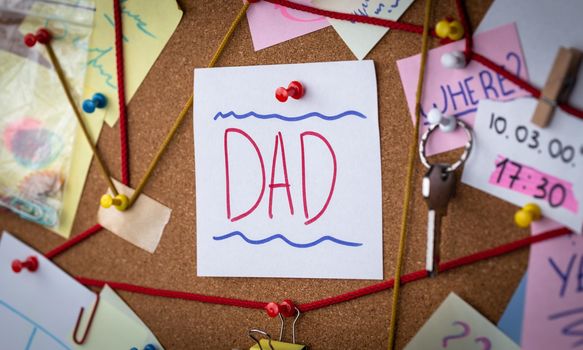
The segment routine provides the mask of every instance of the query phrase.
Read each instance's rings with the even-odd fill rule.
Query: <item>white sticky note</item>
[[[382,217],[379,138],[376,79],[373,61],[353,61],[286,65],[195,69],[194,115],[197,227],[197,272],[199,276],[293,277],[382,279]],[[275,99],[275,89],[298,80],[305,86],[305,96],[298,100],[291,98],[284,104]]]
[[[547,128],[540,128],[530,122],[538,101],[529,97],[509,102],[480,101],[474,127],[475,144],[471,155],[464,167],[462,182],[519,206],[532,202],[541,206],[543,216],[548,217],[560,222],[577,232],[581,232],[583,223],[583,140],[580,135],[583,128],[583,120],[575,118],[559,110],[555,111],[552,123]]]
[[[98,223],[108,230],[120,237],[142,249],[146,250],[150,253],[154,253],[161,239],[165,227],[169,221],[172,210],[162,204],[142,193],[135,202],[130,209],[122,212],[118,210],[113,206],[109,208],[102,208],[100,205],[97,215],[98,219]],[[119,193],[123,194],[130,198],[135,190],[126,186],[114,179],[112,179]],[[108,189],[108,194],[113,194]]]
[[[445,349],[449,350],[490,349],[517,350],[521,349],[487,319],[457,295],[452,292],[438,308],[404,349],[407,350]]]
[[[395,21],[398,20],[413,2],[413,0],[354,0],[346,1],[324,0],[313,0],[312,4],[319,8],[338,12],[354,14],[364,16],[376,17]],[[356,57],[357,59],[362,60],[389,30],[389,28],[373,25],[358,23],[353,23],[348,21],[329,19],[329,21]]]
[[[83,286],[56,266],[42,255],[24,244],[5,231],[0,239],[0,336],[2,349],[33,349],[64,350],[71,349],[73,330],[82,307],[89,313],[96,298],[95,294]],[[24,260],[31,255],[35,256],[39,262],[38,271],[32,272],[25,269],[17,274],[12,271],[11,266],[13,259]]]

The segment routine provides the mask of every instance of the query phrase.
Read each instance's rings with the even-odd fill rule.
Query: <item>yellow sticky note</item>
[[[141,1],[133,0],[122,0],[123,14],[125,81],[126,97],[129,101],[153,64],[182,17],[182,12],[174,0]],[[114,42],[113,7],[111,0],[95,0],[96,10],[93,30],[88,51],[88,63],[85,80],[84,98],[89,98],[96,92],[104,93],[109,100],[106,109],[98,109],[92,114],[86,116],[85,120],[93,141],[97,142],[105,117],[110,125],[114,125],[119,116]],[[71,161],[70,173],[64,187],[62,212],[59,227],[52,230],[66,238],[70,235],[71,230],[92,158],[92,151],[79,128],[76,134]]]
[[[125,92],[127,100],[131,99],[179,23],[182,13],[175,0],[159,0],[153,1],[121,0],[124,45],[123,50],[125,65]],[[118,84],[116,74],[114,18],[113,13],[113,6],[111,0],[95,0],[96,8],[95,21],[91,46],[89,50],[85,95],[88,99],[94,92],[100,92],[106,95],[109,101],[105,112],[105,120],[111,127],[117,122],[119,115],[117,88]]]
[[[146,326],[129,308],[120,297],[115,294],[107,285],[100,294],[100,299],[86,342],[81,345],[75,345],[74,349],[91,350],[118,349],[130,350],[133,346],[141,350],[146,344],[151,344],[155,346],[157,350],[162,350],[162,348]],[[77,338],[81,338],[85,331],[90,314],[86,314],[81,323]]]

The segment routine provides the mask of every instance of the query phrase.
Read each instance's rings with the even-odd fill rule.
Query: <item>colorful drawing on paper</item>
[[[31,169],[38,169],[43,168],[55,160],[59,155],[63,147],[63,143],[59,135],[48,129],[42,127],[41,121],[29,117],[9,123],[6,127],[3,134],[3,139],[5,147],[13,154],[15,160],[22,166]]]

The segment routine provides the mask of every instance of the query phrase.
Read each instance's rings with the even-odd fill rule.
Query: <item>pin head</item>
[[[455,117],[450,115],[443,115],[440,110],[436,108],[432,108],[427,114],[427,119],[430,124],[434,125],[438,124],[441,131],[448,133],[456,130],[457,124]]]
[[[35,34],[31,33],[26,34],[24,37],[24,44],[29,47],[32,47],[38,42],[42,44],[46,44],[50,41],[52,37],[50,33],[47,29],[43,28],[39,28]]]
[[[441,63],[445,68],[456,69],[460,69],[465,68],[467,64],[465,54],[461,51],[457,50],[445,53],[441,56]]]
[[[105,95],[101,93],[96,93],[91,97],[93,98],[84,100],[82,107],[82,108],[85,113],[92,113],[94,112],[96,108],[104,108],[107,104],[107,99]]]
[[[438,37],[444,39],[448,38],[448,39],[456,41],[461,39],[464,35],[464,31],[463,27],[459,21],[455,20],[450,21],[446,19],[443,19],[436,24],[435,31]]]
[[[127,208],[129,204],[129,199],[126,195],[122,194],[118,194],[117,196],[113,197],[109,194],[105,194],[101,197],[100,201],[100,205],[104,208],[109,208],[113,205],[114,206],[120,211],[125,211]]]
[[[292,300],[287,299],[282,301],[279,305],[280,310],[281,314],[285,317],[291,317],[295,316],[296,313],[296,309],[295,305]]]
[[[39,265],[38,260],[35,256],[29,256],[25,261],[21,261],[17,259],[13,260],[13,261],[11,265],[13,272],[17,273],[21,273],[22,269],[27,269],[31,272],[36,272],[34,271],[38,270]]]
[[[28,47],[32,47],[36,44],[37,40],[34,34],[33,33],[29,33],[24,36],[24,44]]]
[[[278,87],[275,92],[275,98],[281,102],[286,102],[289,96],[295,99],[301,99],[305,92],[303,85],[298,81],[293,81],[289,84],[287,89],[283,87]]]
[[[39,43],[43,44],[47,44],[51,39],[52,37],[50,33],[47,29],[43,28],[39,28],[36,33],[36,39]]]
[[[533,221],[541,220],[542,216],[542,212],[539,206],[533,203],[529,203],[515,213],[514,218],[515,223],[518,227],[523,228],[528,228]]]
[[[272,318],[277,316],[280,312],[280,309],[278,304],[274,302],[269,302],[265,307],[266,313],[267,311],[268,316]]]
[[[100,201],[100,205],[104,208],[110,208],[113,204],[113,198],[112,196],[108,194],[104,194],[101,198]]]

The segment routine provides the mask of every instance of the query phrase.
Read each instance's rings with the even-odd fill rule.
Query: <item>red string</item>
[[[456,0],[456,6],[459,18],[464,29],[465,47],[464,54],[466,58],[466,62],[470,62],[472,58],[473,54],[473,35],[472,30],[469,23],[469,18],[466,7],[462,0]]]
[[[486,57],[474,52],[473,56],[473,60],[474,60],[508,79],[516,85],[530,93],[533,97],[538,98],[540,95],[540,91],[536,88],[527,82],[523,80],[519,77],[500,66]]]
[[[98,232],[102,229],[102,225],[96,224],[85,231],[70,239],[46,253],[45,255],[48,259],[52,259],[63,252],[81,242]]]
[[[177,291],[153,288],[125,283],[106,281],[82,277],[75,277],[79,282],[87,286],[102,287],[107,284],[114,289],[148,295],[165,297],[168,298],[181,299],[216,304],[234,306],[245,308],[258,309],[262,309],[268,304],[265,302],[251,301],[247,300],[214,296]]]
[[[125,185],[129,185],[129,150],[127,126],[127,117],[125,97],[124,61],[123,54],[123,37],[121,11],[122,11],[119,0],[114,0],[113,4],[115,36],[115,45],[118,91],[119,113],[120,141],[120,148],[122,179],[122,183]]]
[[[88,286],[102,287],[106,284],[115,289],[154,296],[188,300],[254,309],[262,309],[268,304],[264,302],[214,296],[146,287],[132,284],[93,279],[79,276],[77,280],[81,283]],[[531,236],[459,258],[444,262],[439,265],[439,270],[443,272],[509,253],[531,245],[540,242],[568,234],[572,231],[564,227],[534,236]],[[301,312],[307,312],[348,301],[390,289],[394,286],[394,279],[389,280],[339,295],[303,304],[297,306]],[[421,270],[401,276],[401,280],[403,284],[427,278],[428,274],[425,270]]]

